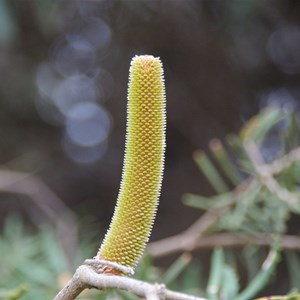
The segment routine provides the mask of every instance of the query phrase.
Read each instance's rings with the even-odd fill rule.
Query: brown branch
[[[204,236],[200,239],[196,245],[195,249],[205,248],[222,247],[242,247],[247,245],[268,246],[272,246],[274,240],[271,235],[265,234],[261,234],[254,236],[241,235],[230,233],[218,233],[210,235]],[[291,235],[283,235],[280,239],[279,245],[284,249],[289,250],[300,250],[300,237],[295,236]]]
[[[191,244],[178,243],[176,245],[174,240],[172,249],[170,246],[166,251],[161,247],[167,242],[167,238],[161,241],[150,243],[146,251],[155,258],[161,257],[169,254],[188,251],[188,252],[200,249],[219,247],[228,248],[232,248],[241,247],[249,245],[266,246],[272,246],[274,241],[271,235],[264,234],[260,234],[256,236],[252,236],[242,235],[230,233],[214,233],[216,234],[206,235],[199,238],[197,242],[195,242],[191,248]],[[300,237],[295,236],[291,235],[285,235],[280,238],[280,248],[288,250],[300,250]]]
[[[179,234],[169,237],[165,238],[161,240],[150,243],[147,247],[147,251],[154,257],[159,257],[167,255],[175,252],[182,251],[192,251],[195,247],[196,242],[206,230],[215,223],[219,216],[218,212],[213,213],[211,212],[206,212],[193,224],[189,228],[183,232]]]
[[[202,238],[203,234],[209,230],[217,221],[221,214],[225,213],[229,208],[237,202],[241,194],[251,187],[254,181],[250,178],[244,181],[232,191],[232,200],[227,205],[214,210],[206,212],[194,223],[190,227],[184,231],[176,235],[162,239],[158,241],[153,242],[148,245],[147,250],[153,257],[160,257],[164,256],[181,251],[190,251],[194,250],[197,245]]]
[[[53,300],[71,300],[76,299],[77,296],[85,289],[90,287],[82,282],[79,278],[79,274],[80,266],[76,271],[72,278],[66,285],[56,296]]]

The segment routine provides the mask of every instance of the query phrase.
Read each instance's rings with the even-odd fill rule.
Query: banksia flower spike
[[[110,227],[98,252],[98,258],[124,266],[134,268],[142,255],[149,238],[157,209],[161,186],[163,172],[165,145],[165,128],[166,124],[165,109],[165,91],[162,65],[160,59],[147,55],[133,57],[131,62],[129,78],[127,115],[127,125],[125,155],[121,185],[115,210]],[[121,272],[108,266],[104,272],[117,274]]]

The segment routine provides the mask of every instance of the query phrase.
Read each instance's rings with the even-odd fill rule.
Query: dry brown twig
[[[239,234],[241,235],[230,233],[214,233],[216,234],[205,235],[201,236],[193,245],[180,243],[175,244],[175,235],[173,246],[166,249],[162,248],[168,243],[168,238],[158,241],[150,243],[146,251],[154,258],[159,258],[167,255],[176,253],[181,252],[189,252],[201,249],[210,249],[216,247],[231,248],[242,247],[248,245],[266,246],[268,247],[274,245],[274,240],[271,235],[265,234],[260,234],[256,236],[250,236]],[[296,236],[290,235],[285,235],[280,238],[279,244],[282,249],[293,250],[300,250],[300,238]],[[192,239],[192,235],[190,238]]]
[[[202,248],[225,247],[240,247],[248,245],[252,245],[263,246],[271,247],[274,243],[274,239],[271,234],[259,234],[255,236],[240,235],[229,233],[218,233],[207,236],[205,236],[201,239],[201,243],[198,243],[198,248]],[[300,238],[296,236],[290,235],[284,235],[279,238],[278,242],[278,246],[283,249],[292,250],[300,250]]]

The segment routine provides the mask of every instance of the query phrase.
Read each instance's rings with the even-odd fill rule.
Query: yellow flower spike
[[[134,268],[142,255],[149,238],[153,224],[158,204],[158,198],[160,194],[164,163],[166,118],[165,113],[165,92],[162,63],[159,58],[148,55],[136,56],[132,59],[129,74],[126,141],[125,156],[121,184],[115,211],[108,231],[98,253],[99,259],[117,263],[121,265]],[[120,271],[107,266],[105,273],[119,274]]]

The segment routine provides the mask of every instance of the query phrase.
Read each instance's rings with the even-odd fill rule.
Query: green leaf
[[[163,277],[163,280],[164,284],[168,285],[172,283],[186,268],[190,262],[192,258],[192,257],[190,254],[186,253],[184,253],[171,265],[165,273]]]
[[[285,253],[285,257],[287,264],[289,274],[290,284],[290,288],[293,289],[298,289],[296,290],[300,291],[300,259],[298,253],[291,251],[286,251]]]
[[[224,172],[234,185],[238,185],[241,182],[242,178],[241,174],[238,172],[237,168],[229,157],[228,154],[220,140],[216,139],[214,139],[209,143],[211,151],[221,167],[223,172]]]
[[[265,137],[268,132],[273,126],[286,117],[286,113],[282,110],[274,106],[270,106],[272,107],[268,107],[250,119],[240,132],[240,136],[243,141],[247,141],[251,140],[259,144],[260,144]]]
[[[230,266],[226,265],[225,265],[222,272],[222,281],[220,291],[220,295],[222,300],[232,300],[237,295],[239,288],[239,280],[238,280],[236,272]]]
[[[61,273],[66,272],[72,268],[69,266],[67,258],[65,254],[62,249],[60,244],[53,232],[47,228],[46,228],[44,229],[43,230],[43,234],[40,235],[42,250],[45,255],[45,259],[46,259],[49,266],[51,266],[51,270],[58,274]]]
[[[189,265],[189,266],[184,273],[183,279],[181,287],[182,287],[182,290],[189,291],[193,291],[197,289],[203,289],[205,288],[204,283],[205,282],[202,270],[201,262],[193,259],[193,263]]]
[[[225,207],[232,203],[233,201],[233,195],[230,191],[229,193],[224,193],[220,195],[209,197],[201,196],[193,194],[188,194],[184,195],[182,200],[184,204],[185,204],[192,207],[205,210],[213,210],[219,208]]]
[[[279,262],[279,253],[278,249],[272,249],[269,253],[268,257],[266,259],[262,265],[261,269],[253,279],[248,285],[235,299],[236,300],[246,300],[253,299],[253,298],[258,292],[264,288],[269,281],[275,270]]]
[[[207,290],[207,295],[210,300],[218,300],[218,296],[220,291],[222,277],[222,273],[225,263],[225,259],[223,249],[219,248],[214,250],[212,256],[210,273],[208,281]]]
[[[229,190],[227,186],[215,167],[212,163],[208,156],[202,151],[201,150],[197,150],[194,154],[194,159],[203,174],[217,193],[223,193],[228,191]]]

